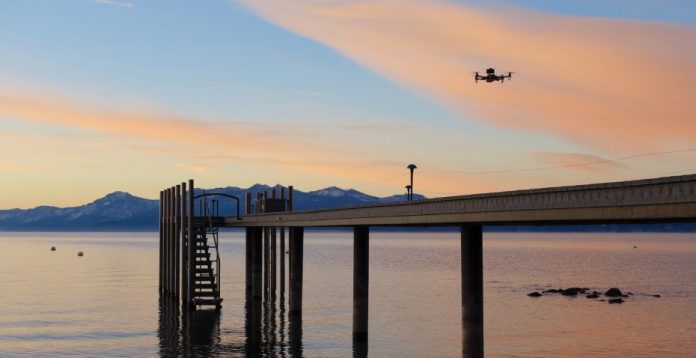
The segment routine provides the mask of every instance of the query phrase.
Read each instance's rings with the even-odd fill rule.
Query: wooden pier
[[[160,192],[160,294],[180,298],[184,307],[191,308],[206,304],[220,308],[219,279],[215,281],[214,269],[205,258],[208,237],[220,227],[246,227],[246,292],[250,302],[260,302],[263,298],[276,299],[277,283],[280,279],[280,298],[285,295],[285,227],[289,234],[288,290],[290,325],[299,324],[302,315],[303,241],[305,227],[352,227],[354,234],[353,311],[353,338],[357,346],[369,338],[369,227],[382,226],[457,226],[461,230],[462,350],[467,357],[483,357],[483,281],[482,228],[487,225],[543,225],[621,223],[690,222],[696,221],[696,174],[654,179],[458,196],[392,204],[293,212],[292,187],[289,187],[287,200],[282,188],[278,199],[274,193],[257,193],[255,205],[251,203],[252,193],[247,193],[245,200],[246,210],[243,216],[218,216],[214,210],[201,209],[201,215],[194,214],[193,180]],[[276,240],[280,236],[280,278],[276,277]],[[203,298],[199,292],[209,292],[212,298]],[[214,278],[202,285],[201,279]]]

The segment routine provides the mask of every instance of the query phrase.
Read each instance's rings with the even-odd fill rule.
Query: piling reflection
[[[286,357],[303,357],[302,330],[302,315],[288,316],[287,305],[285,299],[265,301],[248,297],[244,309],[243,326],[221,329],[222,315],[225,311],[203,310],[189,312],[184,310],[172,299],[165,297],[160,300],[159,328],[158,332],[160,356],[207,356],[226,355]]]

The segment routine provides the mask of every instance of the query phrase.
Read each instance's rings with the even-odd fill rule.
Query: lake
[[[0,356],[172,356],[243,356],[248,353],[270,356],[351,356],[354,349],[352,342],[352,232],[305,231],[303,317],[301,327],[289,324],[285,314],[288,301],[265,305],[259,337],[251,348],[245,308],[244,237],[242,232],[221,233],[222,283],[223,309],[219,312],[196,312],[185,326],[176,308],[169,302],[160,302],[158,294],[158,233],[0,233]],[[486,355],[492,357],[622,356],[671,357],[693,356],[696,351],[696,235],[665,233],[494,233],[484,234],[484,310]],[[459,234],[442,232],[374,232],[370,239],[370,308],[368,353],[375,357],[461,357],[461,304]],[[532,298],[525,295],[530,292],[575,285],[603,291],[613,286],[634,293],[622,304],[610,304],[591,298],[554,295]]]

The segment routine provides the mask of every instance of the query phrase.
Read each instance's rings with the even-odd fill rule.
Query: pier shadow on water
[[[303,357],[302,330],[302,315],[288,315],[287,304],[284,299],[264,301],[247,299],[245,307],[244,326],[237,329],[221,331],[221,320],[224,315],[224,311],[207,310],[185,311],[172,298],[164,297],[160,299],[159,325],[158,334],[160,356],[179,356],[204,357],[222,355],[254,357],[258,356],[277,357]],[[361,345],[359,357],[366,357],[367,342]]]

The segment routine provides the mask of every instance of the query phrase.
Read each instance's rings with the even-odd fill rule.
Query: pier
[[[250,320],[258,320],[261,300],[275,299],[277,291],[282,300],[285,295],[285,233],[287,228],[289,253],[288,312],[291,326],[301,324],[302,308],[303,255],[304,227],[350,227],[354,234],[353,294],[353,339],[359,353],[369,336],[369,254],[370,228],[381,226],[445,226],[458,227],[461,233],[462,351],[466,357],[483,357],[483,279],[482,234],[484,226],[507,225],[550,225],[573,224],[691,222],[696,219],[696,174],[652,179],[456,196],[390,204],[307,211],[293,211],[292,187],[288,188],[287,199],[283,187],[279,193],[246,193],[244,215],[228,216],[217,215],[217,201],[207,199],[220,194],[210,193],[195,195],[193,179],[160,192],[160,295],[173,298],[189,311],[207,306],[221,309],[219,281],[218,228],[237,227],[246,229],[246,289]],[[280,238],[280,269],[276,269],[277,239]],[[235,201],[239,212],[240,198],[226,198]]]

